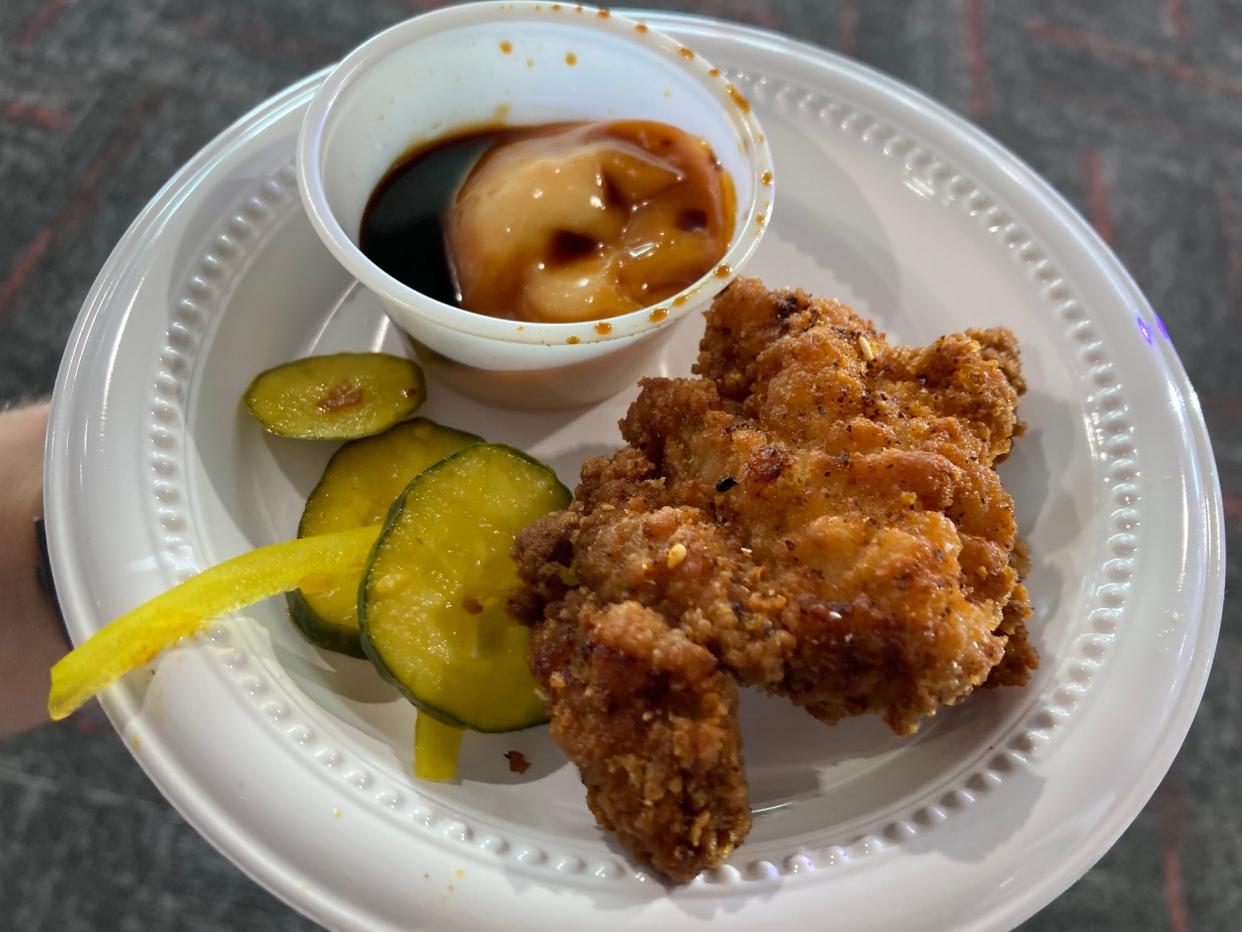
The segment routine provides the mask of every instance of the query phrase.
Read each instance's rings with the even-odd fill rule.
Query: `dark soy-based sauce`
[[[393,165],[375,187],[362,216],[359,245],[365,255],[388,274],[421,293],[445,303],[459,305],[462,298],[456,286],[447,249],[444,220],[456,192],[485,151],[521,132],[509,126],[478,127],[410,150]]]

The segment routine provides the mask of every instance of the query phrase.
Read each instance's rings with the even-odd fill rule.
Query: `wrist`
[[[50,666],[65,652],[65,641],[51,597],[40,586],[37,575],[41,554],[34,521],[42,514],[42,462],[48,410],[46,404],[0,413],[0,683],[4,683],[4,702],[0,704],[0,736],[45,720]]]
[[[47,420],[47,405],[40,405],[4,412],[0,417],[0,482],[0,564],[12,573],[10,596],[25,600],[38,594],[23,584],[27,577],[33,578],[41,558],[35,524],[43,513],[42,479],[42,450]],[[11,598],[5,604],[10,610],[14,604]]]

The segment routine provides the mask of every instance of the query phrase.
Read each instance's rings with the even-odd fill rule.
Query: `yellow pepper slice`
[[[414,773],[419,779],[442,782],[456,780],[460,747],[464,728],[443,723],[429,714],[420,710],[415,723],[414,762]]]
[[[329,581],[346,572],[358,579],[381,527],[375,526],[309,537],[263,547],[214,566],[136,608],[106,626],[57,662],[52,668],[48,710],[52,720],[65,718],[113,681],[150,660],[181,637],[191,635],[207,621],[277,594],[300,588],[313,591],[317,582]]]

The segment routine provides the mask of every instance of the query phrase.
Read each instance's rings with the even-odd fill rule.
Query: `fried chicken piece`
[[[998,686],[1022,686],[1029,680],[1030,671],[1038,668],[1038,653],[1030,641],[1026,622],[1033,614],[1027,587],[1019,582],[1014,589],[1008,602],[1005,606],[997,633],[1006,637],[1005,654],[1001,662],[992,669],[984,686],[990,688]],[[1024,543],[1018,541],[1011,556],[1011,565],[1020,578],[1024,577],[1029,569],[1029,554]]]
[[[557,630],[590,640],[600,617],[640,619],[644,630],[656,624],[700,647],[740,683],[787,697],[827,724],[849,715],[875,711],[900,735],[979,686],[1022,683],[1038,660],[1025,632],[1030,603],[1019,579],[1025,558],[1017,549],[1013,504],[994,470],[1022,429],[1015,412],[1022,383],[1015,339],[1000,329],[948,335],[923,348],[896,347],[846,306],[793,291],[769,292],[756,280],[738,279],[710,309],[694,379],[648,379],[621,425],[627,448],[587,463],[570,509],[545,518],[521,535],[515,552],[526,587],[513,606],[536,625],[535,671],[546,688],[561,665],[543,660],[540,647]],[[607,811],[626,845],[642,857],[683,847],[684,820],[638,826],[615,815],[634,811],[635,787],[601,780],[616,768],[607,720],[592,721],[588,735],[578,716],[586,686],[572,698],[548,689],[554,734],[582,770],[594,812]]]
[[[602,828],[616,832],[624,847],[674,881],[689,881],[705,867],[719,866],[746,834],[752,822],[741,761],[736,686],[709,651],[693,643],[654,612],[632,601],[603,606],[576,591],[565,600],[558,615],[538,625],[532,645],[532,668],[554,711],[550,733],[580,766],[590,808]]]

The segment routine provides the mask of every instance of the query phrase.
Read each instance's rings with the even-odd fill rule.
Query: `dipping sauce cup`
[[[310,103],[298,140],[297,171],[301,197],[314,229],[338,262],[381,299],[390,318],[411,337],[419,357],[434,376],[466,394],[492,404],[523,409],[568,408],[595,402],[628,387],[643,371],[644,359],[674,322],[705,307],[743,267],[757,247],[771,218],[775,188],[771,151],[749,104],[718,70],[688,48],[640,22],[592,7],[542,2],[486,2],[445,9],[411,19],[377,35],[346,57],[327,77]],[[360,222],[375,185],[405,152],[472,126],[504,124],[517,126],[626,119],[661,121],[706,140],[732,181],[736,196],[734,229],[722,261],[682,292],[649,307],[601,321],[574,323],[521,322],[477,313],[423,295],[380,269],[358,248]]]

